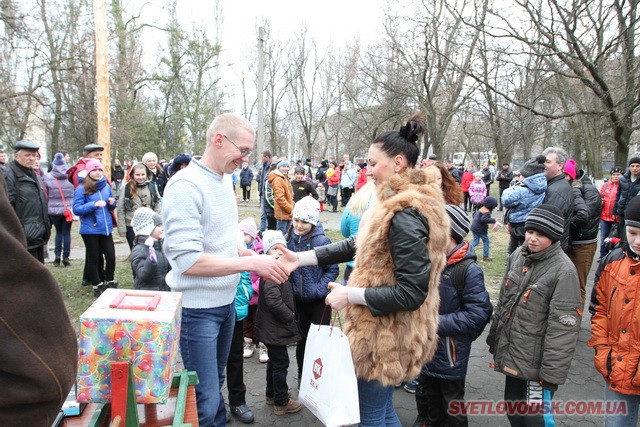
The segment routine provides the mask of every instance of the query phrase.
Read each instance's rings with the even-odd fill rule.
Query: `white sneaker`
[[[244,340],[244,344],[243,357],[246,358],[250,358],[253,356],[255,349],[255,344],[253,344],[253,342],[251,338],[246,338],[245,336]]]
[[[266,346],[262,343],[260,343],[258,348],[259,354],[259,360],[261,363],[265,363],[269,361],[269,358]]]

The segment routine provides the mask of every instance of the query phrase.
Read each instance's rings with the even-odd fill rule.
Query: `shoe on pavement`
[[[255,344],[254,344],[252,339],[250,338],[246,338],[245,336],[244,340],[243,353],[243,358],[250,358],[253,356],[255,349]]]
[[[246,404],[243,404],[238,406],[230,406],[230,413],[242,423],[246,424],[250,424],[254,422],[254,414]]]
[[[404,388],[404,390],[410,393],[415,394],[417,388],[419,384],[417,378],[414,378],[414,379],[406,383],[403,388]]]
[[[293,413],[297,413],[304,407],[303,404],[296,400],[290,399],[289,400],[286,405],[282,406],[274,406],[274,412],[273,410],[274,415],[283,415]]]
[[[259,359],[260,363],[267,363],[269,360],[269,358],[266,346],[262,343],[260,343],[258,348],[259,352]]]

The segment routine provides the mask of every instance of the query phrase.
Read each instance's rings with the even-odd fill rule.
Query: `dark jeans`
[[[269,358],[266,370],[266,397],[274,397],[274,404],[277,406],[285,406],[288,402],[289,398],[288,391],[288,387],[286,378],[289,365],[289,357],[286,345],[279,346],[266,344]]]
[[[427,425],[440,426],[468,426],[467,416],[461,413],[454,415],[450,415],[448,411],[453,401],[464,401],[465,387],[465,380],[447,380],[428,376],[421,373],[418,378],[419,384],[415,393],[417,409],[419,416],[427,419]]]
[[[537,381],[528,381],[515,378],[507,375],[505,381],[504,401],[526,402],[528,406],[547,404],[550,408],[554,392],[542,388]],[[519,413],[511,414],[507,414],[511,426],[523,426],[521,427],[555,425],[552,413],[544,414],[531,410],[532,414],[522,415]]]
[[[249,311],[247,317],[243,321],[243,334],[244,338],[249,338],[253,340],[254,344],[257,344],[257,341],[255,337],[255,317],[257,310],[257,305],[249,305]]]
[[[608,236],[614,223],[614,222],[605,221],[601,219],[600,222],[600,258],[604,257],[608,254],[609,250],[607,246],[604,241]]]
[[[85,268],[88,274],[87,280],[95,287],[103,281],[110,281],[114,280],[115,264],[115,250],[112,235],[100,235],[84,234],[81,235],[85,245],[86,251]],[[104,267],[104,279],[100,278],[99,273],[99,263],[101,253],[104,257],[105,264]]]
[[[338,203],[338,199],[337,194],[335,195],[329,195],[327,192],[327,203],[329,203],[334,211],[337,210]]]
[[[483,256],[485,257],[489,257],[490,253],[490,242],[488,234],[481,234],[474,232],[473,233],[473,238],[471,244],[470,242],[470,246],[474,248],[478,245],[480,240],[482,240],[483,244]]]
[[[310,302],[300,302],[296,301],[296,312],[298,325],[302,339],[297,343],[296,350],[296,356],[298,368],[298,378],[301,379],[307,338],[310,327],[312,323],[317,325],[321,324],[326,325],[330,325],[331,315],[331,309],[324,311],[328,307],[323,299]]]
[[[259,194],[260,202],[260,209],[261,213],[260,220],[260,227],[258,231],[263,232],[268,229],[267,226],[267,213],[265,205],[267,204],[267,203],[262,194]]]
[[[280,230],[284,236],[287,236],[288,231],[291,225],[292,220],[276,220],[276,230]]]
[[[126,226],[126,239],[129,246],[130,250],[132,250],[134,243],[135,238],[135,234],[132,227],[130,226]]]
[[[235,322],[230,351],[226,369],[229,403],[230,406],[238,406],[246,404],[246,386],[243,379],[243,345],[244,341],[243,336],[243,320]]]
[[[498,198],[499,204],[499,209],[502,210],[503,210],[503,207],[501,199],[503,193],[508,187],[505,188],[499,187],[499,200]]]
[[[510,256],[517,248],[523,244],[525,239],[524,222],[520,223],[510,223],[510,239],[507,251]]]
[[[66,257],[70,257],[71,241],[71,232],[72,222],[67,222],[65,215],[49,215],[50,220],[56,231],[54,251],[55,256],[59,258],[61,256]]]
[[[465,212],[472,208],[473,206],[470,200],[470,196],[468,191],[467,191],[463,193],[464,195],[464,206]]]
[[[243,185],[242,188],[243,197],[243,201],[249,201],[250,197],[251,187],[251,185]]]
[[[35,258],[39,261],[44,264],[44,254],[45,246],[41,246],[29,249],[28,248],[28,252]]]

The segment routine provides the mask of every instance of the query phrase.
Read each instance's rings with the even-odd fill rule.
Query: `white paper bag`
[[[348,339],[338,327],[312,324],[308,333],[305,351],[299,396],[299,400],[324,424],[328,426],[340,426],[360,423],[357,382],[350,348]]]

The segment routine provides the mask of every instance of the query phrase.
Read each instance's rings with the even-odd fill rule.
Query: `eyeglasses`
[[[235,144],[230,138],[223,134],[223,137],[227,139],[231,144],[239,150],[242,157],[247,157],[251,156],[252,152],[252,150],[246,149],[242,149]]]

